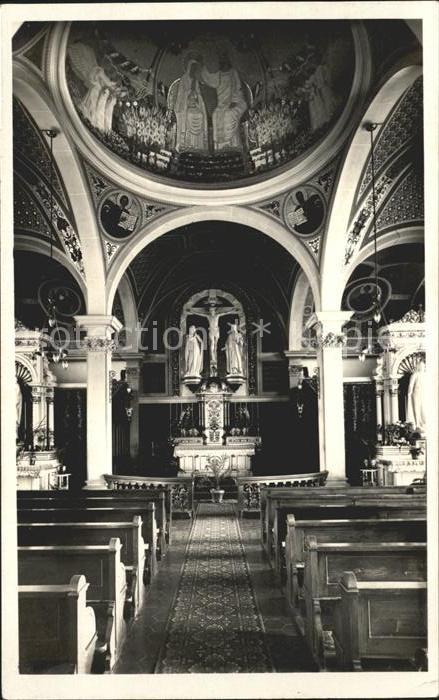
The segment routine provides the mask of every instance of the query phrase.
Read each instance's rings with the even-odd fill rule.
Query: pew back
[[[305,542],[307,537],[314,536],[319,544],[343,542],[347,543],[386,542],[426,542],[426,534],[427,524],[425,518],[401,519],[370,519],[296,520],[295,516],[290,514],[287,518],[287,533],[285,547],[285,559],[287,583],[286,588],[287,599],[291,606],[296,605],[299,585],[299,567],[303,566]]]
[[[105,645],[102,653],[108,655],[107,661],[103,662],[109,671],[115,661],[126,635],[126,627],[124,619],[124,608],[127,589],[125,569],[120,560],[121,545],[119,538],[112,538],[107,546],[34,546],[18,548],[18,580],[20,585],[60,584],[71,576],[73,572],[81,572],[89,584],[87,592],[87,601],[95,611],[100,645]]]
[[[391,659],[400,659],[411,660],[426,647],[427,625],[426,581],[396,581],[360,582],[352,571],[346,571],[341,579],[339,586],[339,597],[334,608],[334,620],[333,631],[335,650],[340,670],[362,670],[364,660]]]
[[[19,649],[21,673],[89,673],[92,665],[97,637],[94,610],[86,605],[86,593],[88,585],[84,576],[75,574],[70,580],[70,584],[52,585],[31,585],[19,586]]]

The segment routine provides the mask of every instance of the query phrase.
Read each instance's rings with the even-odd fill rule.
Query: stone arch
[[[51,253],[49,244],[45,241],[28,236],[20,235],[14,236],[14,248],[19,251],[30,252],[51,257],[59,263],[70,273],[77,283],[82,293],[85,301],[87,298],[87,289],[85,281],[78,271],[70,262],[67,257],[58,249],[53,247]]]
[[[379,252],[393,246],[414,243],[424,243],[424,228],[417,226],[413,227],[397,228],[381,236],[377,240],[377,252]],[[355,258],[352,263],[345,267],[342,277],[343,286],[342,290],[342,294],[354,270],[363,262],[373,254],[374,250],[374,244],[371,240],[366,246],[360,250],[358,254]]]
[[[300,240],[291,234],[280,222],[274,221],[263,213],[255,210],[236,206],[202,207],[195,206],[171,212],[163,216],[159,221],[150,223],[133,238],[131,245],[125,248],[110,270],[107,283],[107,313],[111,313],[112,304],[116,290],[126,270],[131,262],[142,249],[163,235],[173,230],[195,222],[216,220],[220,221],[237,223],[247,226],[267,235],[284,248],[298,262],[312,289],[317,309],[320,303],[319,274],[316,261]]]
[[[422,72],[421,66],[407,66],[396,72],[384,83],[367,108],[352,137],[337,185],[335,198],[331,210],[328,227],[322,246],[321,271],[321,298],[322,308],[330,310],[339,310],[344,287],[342,282],[345,276],[344,263],[345,244],[351,211],[360,177],[370,152],[370,135],[364,128],[364,123],[371,122],[384,124],[393,107],[405,91]],[[357,258],[352,262],[357,265]]]
[[[302,346],[303,320],[305,312],[306,303],[310,288],[310,286],[305,274],[301,271],[297,278],[293,291],[290,309],[289,326],[288,336],[289,340],[289,350],[301,350]]]
[[[105,261],[93,206],[84,175],[74,148],[71,143],[59,118],[44,84],[38,75],[17,59],[13,67],[13,92],[23,103],[41,129],[56,127],[60,132],[53,144],[54,157],[66,187],[77,226],[77,232],[81,245],[86,281],[86,293],[85,297],[87,313],[103,313],[106,306],[105,291]]]

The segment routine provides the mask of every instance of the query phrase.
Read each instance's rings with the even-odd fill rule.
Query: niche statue
[[[203,343],[201,338],[196,331],[196,327],[192,324],[189,328],[188,335],[186,336],[185,357],[185,378],[193,377],[200,378],[203,367]]]

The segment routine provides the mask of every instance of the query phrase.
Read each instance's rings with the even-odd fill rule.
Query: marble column
[[[49,450],[54,449],[54,391],[53,387],[47,387],[46,390],[47,417],[48,448]]]
[[[398,393],[399,383],[397,378],[390,378],[389,381],[390,405],[391,422],[396,423],[399,419],[399,408]]]
[[[44,404],[45,396],[45,387],[42,385],[32,385],[31,388],[32,412],[32,445],[34,448],[39,445],[42,449],[45,442],[44,443],[38,440],[38,436],[46,432],[47,427],[46,420],[46,412]]]
[[[80,328],[86,331],[86,336],[81,342],[87,353],[87,479],[85,489],[105,488],[104,474],[112,473],[112,426],[111,403],[111,361],[113,346],[112,334],[120,330],[122,325],[115,317],[104,315],[75,316],[75,321]]]
[[[315,343],[316,347],[319,376],[319,392],[318,396],[319,414],[319,437],[320,471],[329,471],[327,485],[335,485],[346,486],[344,412],[343,385],[343,356],[344,338],[342,329],[351,317],[352,312],[333,311],[321,311],[313,314],[307,325],[315,328],[316,334]]]
[[[132,413],[130,424],[130,455],[133,460],[137,460],[139,455],[139,433],[140,429],[139,420],[139,400],[141,376],[140,369],[143,358],[143,354],[126,355],[126,380],[130,387],[132,399],[131,403]]]
[[[375,385],[376,407],[376,419],[377,427],[379,424],[383,430],[383,382],[376,379]]]

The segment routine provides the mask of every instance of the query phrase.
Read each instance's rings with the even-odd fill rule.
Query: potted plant
[[[213,456],[207,458],[207,467],[212,473],[215,483],[215,487],[210,489],[212,502],[217,503],[222,503],[225,491],[220,486],[220,480],[231,473],[231,468],[227,466],[228,456]]]

